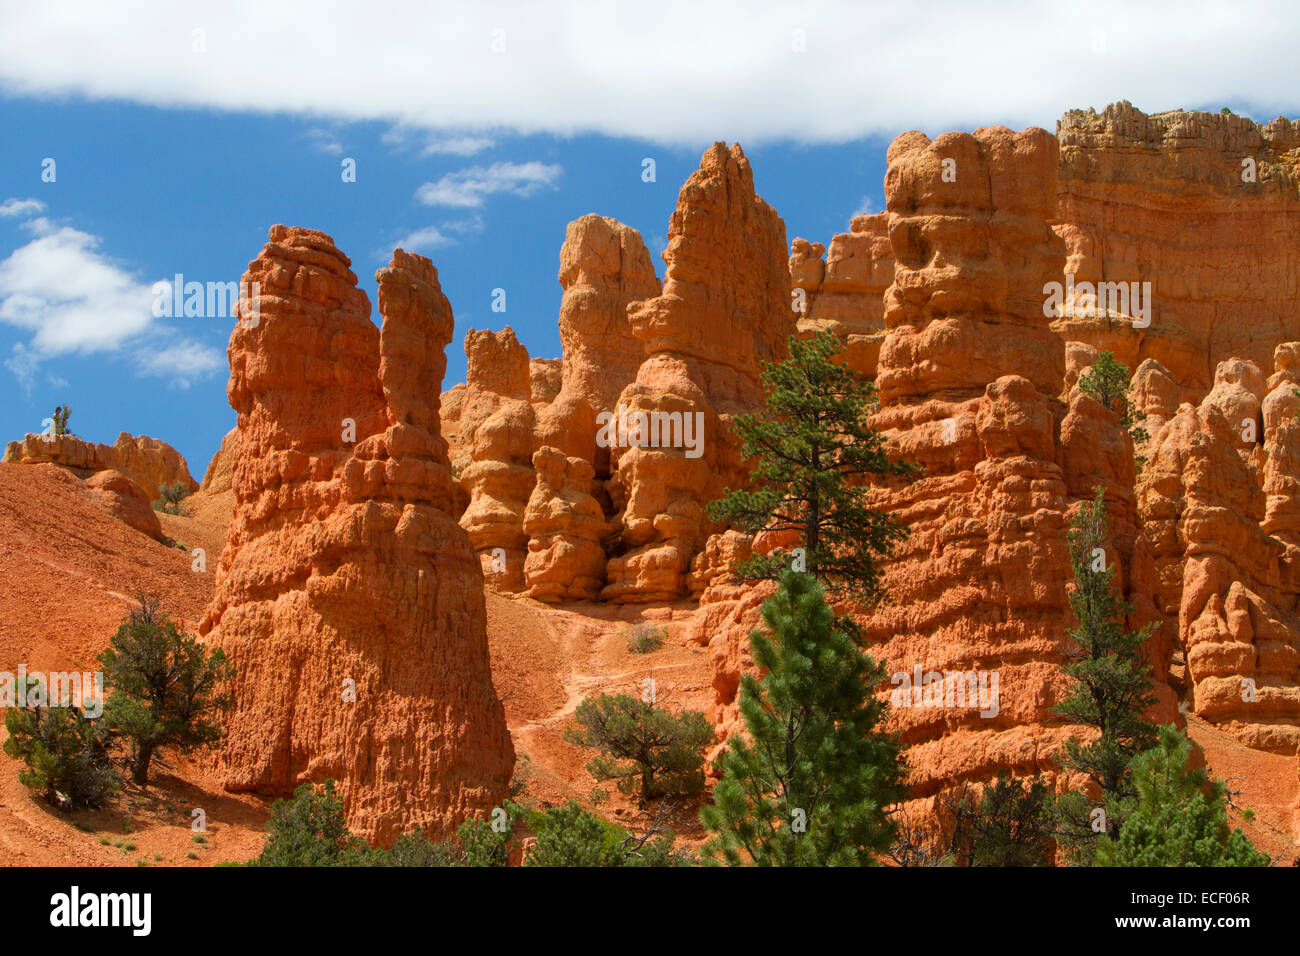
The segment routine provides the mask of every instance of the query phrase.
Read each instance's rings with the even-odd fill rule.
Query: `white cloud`
[[[381,134],[381,142],[399,151],[418,146],[420,156],[447,155],[466,157],[474,155],[493,146],[495,141],[487,136],[461,133],[448,130],[432,133],[428,130],[399,123]]]
[[[188,388],[194,381],[206,378],[226,368],[226,357],[220,350],[188,340],[182,340],[169,344],[142,348],[136,351],[137,368],[143,376],[169,378],[171,387]]]
[[[665,0],[654,5],[571,2],[438,5],[410,0],[377,6],[336,0],[233,0],[196,14],[187,4],[118,0],[109,12],[99,0],[48,0],[0,8],[0,84],[11,94],[117,98],[158,105],[308,114],[330,120],[374,120],[471,137],[489,131],[612,134],[698,147],[715,139],[839,141],[918,128],[931,132],[993,124],[1052,126],[1064,110],[1128,99],[1146,111],[1224,103],[1262,119],[1300,108],[1300,89],[1294,82],[1295,37],[1300,34],[1300,6],[1253,0],[1190,0],[1177,6],[1098,0],[1084,8],[1070,4],[1002,6],[941,0],[922,5]],[[205,29],[206,52],[192,52],[192,30]]]
[[[425,183],[416,192],[417,197],[423,204],[459,207],[480,207],[487,196],[499,193],[528,197],[544,186],[551,186],[563,170],[559,165],[531,161],[524,163],[499,162],[488,166],[475,166],[444,175],[436,182]]]
[[[308,131],[306,135],[311,142],[314,148],[321,152],[332,155],[341,155],[343,151],[342,144],[335,134],[328,130],[319,128],[315,128]]]
[[[426,156],[438,154],[444,154],[460,156],[471,156],[485,149],[492,148],[493,142],[490,138],[461,136],[431,141],[422,148],[421,155]]]
[[[12,217],[27,216],[42,212],[46,208],[44,203],[33,198],[24,199],[10,198],[0,204],[0,217]]]
[[[437,227],[429,226],[409,233],[395,241],[394,247],[410,252],[425,253],[432,249],[455,244],[456,240],[448,236]],[[381,258],[387,258],[389,253],[381,252],[377,254]]]
[[[38,236],[0,262],[0,321],[31,332],[30,349],[39,356],[112,350],[151,325],[151,284],[141,283],[98,251],[99,238],[68,226],[54,226],[41,218],[26,224]]]
[[[484,229],[484,223],[481,217],[476,215],[466,219],[446,221],[437,226],[430,226],[414,230],[393,242],[393,248],[401,248],[409,252],[416,252],[427,254],[434,249],[457,244],[459,240],[455,236],[463,236],[479,233]],[[376,251],[376,258],[387,260],[390,254],[388,250]]]
[[[468,218],[456,220],[448,220],[442,224],[442,228],[450,232],[465,235],[478,233],[482,232],[485,226],[481,216],[476,214]]]
[[[220,350],[175,337],[176,333],[153,317],[153,282],[142,282],[101,252],[99,237],[38,216],[21,224],[36,237],[0,262],[0,321],[27,333],[27,340],[15,343],[4,364],[25,391],[31,391],[42,364],[60,356],[134,350],[137,374],[170,378],[173,386],[186,387],[194,380],[206,377],[225,367],[225,356]],[[67,382],[50,372],[51,383]]]
[[[870,214],[876,211],[873,207],[872,197],[864,195],[860,200],[856,209],[849,218],[855,218],[861,215]]]
[[[30,394],[33,387],[40,360],[20,342],[13,345],[11,357],[5,360],[5,365],[15,377],[24,391]]]

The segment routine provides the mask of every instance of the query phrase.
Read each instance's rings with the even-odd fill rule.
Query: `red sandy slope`
[[[188,552],[159,543],[104,514],[88,500],[77,478],[54,466],[0,465],[0,670],[16,671],[20,662],[32,670],[91,669],[138,590],[159,594],[178,620],[193,629],[207,603],[229,512],[229,496],[192,495],[189,517],[161,516],[164,533],[182,544],[207,551],[207,571],[195,572]],[[682,635],[693,610],[689,604],[643,607],[577,604],[559,608],[488,593],[488,628],[496,690],[503,699],[520,766],[521,796],[546,807],[575,798],[628,827],[639,829],[653,816],[585,772],[591,753],[561,739],[582,697],[603,692],[640,695],[652,677],[658,701],[707,712],[713,695],[708,650],[685,641]],[[129,786],[104,810],[66,815],[47,807],[16,780],[21,763],[0,754],[0,865],[202,865],[254,857],[262,845],[267,812],[265,800],[227,794],[202,761],[176,761],[172,768],[156,770],[147,789]],[[1232,814],[1261,848],[1290,862],[1296,856],[1300,822],[1296,759],[1251,750],[1194,718],[1188,718],[1190,735],[1204,748],[1211,772],[1229,780],[1237,806],[1257,811],[1251,825]],[[669,631],[663,646],[643,655],[628,650],[627,631],[642,619]],[[679,801],[663,820],[694,846],[703,838],[695,819],[698,803]],[[189,823],[194,808],[207,812],[206,842],[196,843]]]

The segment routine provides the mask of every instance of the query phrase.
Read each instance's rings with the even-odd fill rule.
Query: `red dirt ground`
[[[101,512],[82,491],[79,479],[56,466],[0,465],[0,670],[87,670],[106,645],[137,591],[159,594],[175,618],[193,630],[207,605],[229,515],[229,496],[197,493],[186,500],[188,516],[160,515],[164,534],[179,544],[206,549],[206,572],[193,572],[189,552],[157,542]],[[707,712],[712,699],[708,650],[683,640],[691,605],[620,607],[583,602],[559,608],[488,592],[488,631],[496,690],[503,700],[519,760],[516,775],[522,798],[549,807],[574,798],[627,827],[640,831],[656,816],[584,770],[591,753],[561,739],[581,698],[598,692],[642,694],[645,679],[653,678],[658,702]],[[130,785],[105,809],[65,815],[45,805],[16,780],[21,763],[0,753],[0,865],[203,865],[255,857],[263,842],[269,804],[254,796],[226,794],[203,760],[183,760],[155,773],[147,790]],[[1189,733],[1204,750],[1213,775],[1229,779],[1236,806],[1257,811],[1252,824],[1235,817],[1260,848],[1291,862],[1300,850],[1300,784],[1296,758],[1252,751],[1192,716]],[[662,817],[691,847],[701,843],[697,803],[680,801]],[[640,655],[627,648],[628,631],[642,620],[668,631],[661,647]],[[194,807],[206,811],[208,831],[200,844],[189,828]]]

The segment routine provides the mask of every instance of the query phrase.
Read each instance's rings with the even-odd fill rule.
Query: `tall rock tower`
[[[466,534],[456,523],[447,444],[440,435],[438,397],[453,318],[430,260],[399,251],[378,275],[382,331],[369,322],[369,304],[344,256],[325,233],[277,225],[243,279],[257,296],[240,302],[241,321],[231,336],[229,398],[238,415],[239,438],[232,473],[235,512],[217,574],[215,596],[201,630],[230,656],[236,670],[235,697],[222,757],[227,789],[285,796],[302,782],[338,781],[352,830],[384,845],[417,826],[433,837],[448,835],[467,815],[486,811],[504,799],[515,756],[489,670],[482,574]]]

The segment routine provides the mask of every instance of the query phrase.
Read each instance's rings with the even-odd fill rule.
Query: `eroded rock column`
[[[229,398],[239,417],[232,476],[235,509],[203,632],[230,656],[237,674],[221,762],[227,789],[286,797],[300,782],[338,781],[352,830],[380,844],[418,826],[434,838],[449,835],[466,815],[485,811],[504,799],[514,754],[489,671],[482,576],[466,535],[451,516],[454,493],[437,401],[453,319],[429,260],[399,251],[378,275],[383,332],[369,323],[369,304],[344,256],[324,233],[275,225],[265,248],[243,278],[261,286],[257,302],[241,301],[241,321],[231,336]]]

